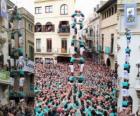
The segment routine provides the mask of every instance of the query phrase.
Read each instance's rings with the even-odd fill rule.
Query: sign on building
[[[136,24],[137,18],[136,20],[137,16],[137,7],[136,3],[128,3],[130,4],[126,4],[124,5],[125,13],[125,25],[128,26],[134,26]]]

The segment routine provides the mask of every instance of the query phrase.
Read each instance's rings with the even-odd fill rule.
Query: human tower
[[[72,25],[71,27],[73,31],[73,37],[72,35],[73,39],[72,37],[70,52],[71,56],[70,61],[70,66],[69,64],[71,74],[68,80],[72,83],[79,82],[77,83],[82,83],[84,81],[84,77],[83,72],[85,60],[84,56],[85,46],[85,41],[83,37],[83,27],[84,15],[81,11],[77,11],[77,9],[72,16]],[[76,68],[74,64],[77,63],[79,64],[79,72],[77,71],[75,71],[75,67]]]

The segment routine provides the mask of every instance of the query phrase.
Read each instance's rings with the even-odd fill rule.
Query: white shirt
[[[19,82],[19,86],[23,86],[24,84],[25,78],[21,77],[23,78],[20,78]]]

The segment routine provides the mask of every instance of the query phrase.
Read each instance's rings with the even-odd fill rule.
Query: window
[[[107,10],[105,13],[105,18],[107,18]]]
[[[87,44],[90,50],[92,47],[92,40],[87,40]]]
[[[94,30],[93,35],[95,40],[96,35],[95,28],[95,27],[94,25]]]
[[[66,53],[67,51],[67,40],[63,39],[61,42],[63,42],[61,44],[62,46],[61,49],[62,47],[61,51],[62,53]]]
[[[109,10],[107,10],[107,17],[109,17]]]
[[[52,40],[51,39],[47,39],[47,52],[52,52]]]
[[[109,16],[111,16],[111,8],[109,8]]]
[[[31,32],[32,30],[32,25],[30,24],[28,24],[28,28]]]
[[[117,4],[115,4],[114,8],[115,6],[115,14],[117,11]]]
[[[114,7],[110,8],[113,9],[111,11],[113,16],[114,12]]]
[[[50,6],[45,6],[45,12],[48,13],[52,13],[53,12],[53,8],[51,4]]]
[[[68,6],[66,4],[62,4],[64,5],[61,5],[60,10],[60,14],[63,15],[67,15],[68,13]]]
[[[31,24],[30,29],[32,32],[33,30],[33,26]]]
[[[102,34],[102,52],[104,49],[104,34]]]
[[[93,35],[93,29],[90,29],[90,30],[89,34],[91,38]]]
[[[28,24],[28,28],[30,31],[30,24]]]
[[[42,27],[41,23],[37,22],[39,23],[36,23],[35,28],[35,32],[42,32]]]
[[[34,48],[33,47],[29,45],[29,58],[33,59],[34,57]]]
[[[36,39],[36,52],[41,52],[41,39]]]
[[[43,31],[48,32],[54,32],[55,28],[54,30],[54,26],[51,22],[47,22],[44,29],[46,29]]]
[[[35,7],[35,14],[41,14],[42,8],[43,7]]]
[[[114,34],[111,34],[111,53],[113,53],[114,43]]]
[[[70,31],[70,26],[68,21],[60,21],[59,26],[59,32],[62,33],[69,33]]]
[[[11,55],[12,44],[10,42],[8,45],[8,51],[10,57]]]

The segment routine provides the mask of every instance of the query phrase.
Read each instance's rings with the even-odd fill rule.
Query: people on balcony
[[[35,28],[35,32],[42,32],[42,27],[41,23],[36,23]]]
[[[70,28],[69,25],[61,25],[59,28],[59,32],[62,32],[66,33],[70,32]]]
[[[47,22],[45,26],[45,30],[43,31],[48,32],[53,32],[54,30],[54,26],[51,22]]]
[[[59,25],[59,32],[68,33],[70,32],[70,26],[68,21],[61,21]]]

